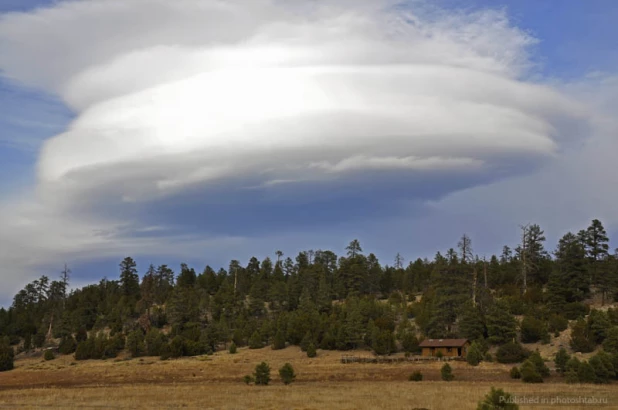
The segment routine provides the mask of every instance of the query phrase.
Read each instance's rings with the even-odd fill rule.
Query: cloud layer
[[[38,181],[30,197],[4,202],[0,224],[1,260],[24,270],[68,255],[86,257],[114,255],[126,251],[179,254],[170,243],[221,244],[243,235],[261,235],[278,221],[283,232],[302,220],[315,228],[358,219],[415,201],[438,200],[449,193],[530,172],[568,148],[587,129],[589,113],[556,89],[524,80],[532,64],[527,49],[536,41],[510,23],[504,12],[449,13],[429,7],[425,2],[347,1],[320,2],[260,0],[253,1],[141,0],[67,1],[46,9],[0,15],[0,68],[6,77],[59,96],[77,115],[66,131],[44,142],[38,162]]]

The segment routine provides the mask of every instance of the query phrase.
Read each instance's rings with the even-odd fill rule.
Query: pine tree
[[[137,273],[136,264],[134,260],[130,257],[126,257],[120,264],[120,283],[123,294],[127,297],[138,299],[140,290],[139,281],[139,277]]]
[[[0,372],[12,370],[14,367],[14,351],[12,347],[7,343],[0,341]]]
[[[255,385],[268,385],[271,379],[270,374],[270,366],[266,362],[262,362],[256,366],[254,374]]]
[[[560,348],[560,349],[557,353],[554,361],[557,369],[559,373],[563,374],[566,372],[567,368],[567,364],[570,360],[570,356],[564,348]]]
[[[296,377],[294,370],[290,363],[285,363],[279,370],[279,374],[281,378],[281,379],[285,385],[291,384],[295,379]]]
[[[447,363],[446,363],[442,366],[441,371],[441,376],[442,380],[447,381],[451,381],[455,378],[453,374],[452,375],[452,370],[451,366]]]

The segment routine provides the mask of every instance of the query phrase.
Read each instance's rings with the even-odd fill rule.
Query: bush
[[[279,374],[283,382],[287,385],[291,383],[295,380],[296,376],[293,368],[290,363],[285,363],[279,370]]]
[[[575,357],[571,357],[568,361],[565,367],[565,377],[567,383],[579,383],[579,367],[581,366],[581,362]]]
[[[408,380],[411,381],[421,381],[423,380],[423,376],[421,372],[419,371],[415,371],[409,376]]]
[[[256,386],[257,385],[268,385],[271,379],[270,376],[270,367],[266,362],[262,362],[256,366],[254,376]]]
[[[518,367],[516,366],[515,366],[511,368],[510,373],[510,377],[513,379],[520,379],[521,377],[521,373]]]
[[[522,381],[526,383],[542,383],[543,379],[541,375],[538,371],[534,363],[530,360],[526,360],[522,365],[520,370],[521,374]]]
[[[579,383],[596,383],[596,376],[595,372],[593,368],[589,362],[581,362],[578,369],[577,376]]]
[[[589,307],[585,304],[579,302],[567,303],[563,308],[562,312],[568,320],[576,320],[585,316],[589,313]]]
[[[144,340],[146,348],[146,354],[149,356],[160,356],[163,352],[163,346],[167,344],[166,336],[156,328],[152,328],[145,336]]]
[[[513,396],[502,389],[496,389],[492,386],[490,391],[484,398],[484,400],[478,403],[477,410],[494,410],[499,409],[514,410],[518,410],[519,406],[515,403],[511,403],[513,400]]]
[[[86,329],[82,328],[80,328],[77,332],[75,338],[77,342],[77,343],[85,341],[88,339],[88,335]]]
[[[547,329],[545,323],[541,320],[535,318],[531,316],[525,316],[521,323],[521,338],[523,343],[532,343],[537,342],[548,337]]]
[[[66,355],[74,353],[77,347],[77,343],[75,339],[71,336],[67,336],[62,339],[59,345],[59,353]]]
[[[492,361],[493,363],[493,358],[491,354],[488,351],[485,355],[484,360],[491,363]]]
[[[573,351],[585,353],[593,351],[595,347],[594,343],[591,339],[590,334],[588,327],[586,323],[582,318],[572,325],[570,344]]]
[[[519,363],[525,360],[529,355],[531,353],[520,344],[515,342],[509,342],[499,347],[496,354],[496,358],[499,363]]]
[[[254,378],[250,375],[246,375],[243,377],[243,381],[248,385],[254,382]]]
[[[144,342],[144,333],[140,330],[136,330],[128,334],[126,341],[126,347],[133,358],[141,356],[146,352],[146,348]]]
[[[264,347],[264,344],[260,332],[256,330],[251,336],[249,340],[249,348],[252,349],[259,349]],[[257,385],[257,380],[256,383]]]
[[[311,358],[316,357],[317,353],[315,345],[312,343],[311,342],[308,346],[306,351],[307,357]]]
[[[232,342],[229,348],[229,353],[232,354],[236,354],[237,352],[237,347],[235,343],[233,342]]]
[[[50,349],[49,349],[45,351],[44,356],[44,360],[48,361],[56,359],[55,358],[54,352]]]
[[[554,360],[556,367],[557,371],[563,375],[566,371],[566,366],[569,360],[570,360],[570,356],[564,348],[560,348],[560,349],[557,353]]]
[[[9,344],[5,343],[0,343],[0,371],[8,371],[14,369],[14,350]]]
[[[181,357],[184,353],[184,338],[181,336],[175,336],[171,341],[169,345],[170,351],[169,350],[170,357],[175,358]]]
[[[75,353],[75,360],[86,360],[94,358],[95,354],[95,348],[94,339],[91,338],[84,341],[78,343]]]
[[[482,353],[479,346],[475,341],[470,347],[467,352],[466,359],[467,363],[473,366],[477,366],[480,362],[482,359]]]
[[[451,366],[447,363],[445,363],[443,367],[441,369],[441,376],[442,380],[447,381],[451,381],[454,379],[454,375],[452,374],[452,370]]]
[[[286,341],[284,332],[280,329],[276,332],[274,339],[273,340],[272,348],[273,350],[277,350],[284,349],[286,346]]]
[[[555,334],[563,331],[568,328],[568,320],[563,316],[557,314],[553,314],[549,316],[548,323],[548,330]]]
[[[538,352],[533,352],[528,359],[530,361],[534,364],[537,371],[542,377],[547,377],[550,373],[549,368],[545,365],[544,360],[543,360]]]

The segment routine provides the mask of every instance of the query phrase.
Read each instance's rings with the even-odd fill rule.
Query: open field
[[[485,362],[475,369],[464,362],[450,362],[457,380],[449,383],[440,381],[440,363],[419,362],[392,364],[340,364],[341,352],[320,351],[317,358],[310,359],[296,347],[275,351],[269,348],[254,350],[242,349],[235,355],[222,352],[209,356],[163,361],[153,358],[78,362],[68,355],[46,363],[39,358],[17,360],[15,370],[0,374],[0,408],[168,408],[266,409],[273,408],[296,409],[411,409],[416,408],[439,409],[474,409],[478,401],[494,385],[519,396],[591,396],[608,398],[608,405],[604,408],[618,408],[618,386],[567,385],[558,377],[547,378],[546,383],[533,385],[511,380],[508,375],[509,366]],[[241,381],[243,375],[252,373],[255,365],[264,359],[270,364],[273,379],[270,386],[247,386]],[[285,387],[279,379],[277,369],[289,361],[297,372],[297,382]],[[425,381],[416,383],[407,381],[407,376],[415,370],[422,370]],[[521,406],[521,408],[559,408],[555,406]],[[573,409],[592,407],[588,406],[558,407]]]

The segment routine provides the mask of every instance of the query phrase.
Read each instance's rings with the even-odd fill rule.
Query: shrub
[[[232,342],[229,348],[229,353],[232,354],[236,354],[237,352],[237,347],[235,343],[233,342]]]
[[[485,355],[484,360],[491,363],[492,361],[493,363],[493,358],[491,354],[488,351]]]
[[[419,371],[415,371],[409,376],[408,380],[411,381],[421,381],[423,380],[423,376],[421,372]]]
[[[442,359],[443,358],[443,354],[442,351],[438,351],[436,355],[436,356],[438,359]]]
[[[256,330],[251,336],[249,340],[249,348],[252,349],[259,349],[264,347],[263,341],[260,332]],[[257,380],[256,383],[257,385]]]
[[[290,363],[285,363],[279,370],[279,374],[283,382],[287,385],[291,383],[295,380],[296,376],[293,368]]]
[[[520,370],[521,374],[522,381],[526,383],[542,383],[543,379],[541,375],[538,371],[534,363],[530,360],[526,360],[522,365]]]
[[[602,351],[590,358],[589,363],[592,367],[595,373],[596,378],[594,383],[609,383],[611,379],[615,378],[616,374],[615,369],[610,356]]]
[[[608,330],[607,335],[603,343],[603,349],[607,352],[614,353],[618,353],[618,326],[613,326]]]
[[[175,358],[181,357],[183,355],[184,351],[184,338],[181,336],[175,336],[171,341],[169,345],[170,351],[169,350],[170,356],[170,357]]]
[[[146,354],[149,356],[161,356],[163,350],[163,346],[168,343],[166,341],[166,336],[156,328],[151,328],[153,329],[149,330],[144,339],[146,348]]]
[[[66,355],[74,353],[77,347],[77,343],[75,339],[71,336],[70,335],[68,336],[63,338],[60,343],[59,346],[59,353]]]
[[[126,347],[133,358],[141,356],[146,352],[146,348],[144,342],[144,333],[140,330],[136,330],[128,334],[126,341]]]
[[[590,352],[594,350],[594,343],[591,339],[590,334],[588,327],[586,323],[582,318],[572,325],[570,344],[573,351],[585,353]]]
[[[454,379],[454,375],[452,374],[452,370],[451,366],[447,363],[445,363],[443,367],[441,369],[441,376],[442,380],[447,381],[451,381]]]
[[[45,351],[44,356],[44,360],[48,361],[56,359],[53,351],[49,349]]]
[[[245,375],[243,378],[243,381],[248,385],[254,382],[254,380],[253,376],[249,375]]]
[[[91,338],[84,341],[78,343],[75,353],[75,360],[86,360],[94,358],[95,354],[95,348],[94,339]]]
[[[480,348],[476,342],[474,342],[470,347],[467,353],[466,358],[467,363],[473,366],[477,366],[480,362],[482,359],[482,353],[480,349]]]
[[[510,373],[510,377],[513,379],[520,379],[521,377],[521,373],[518,367],[516,366],[515,366],[511,368]]]
[[[286,341],[284,332],[281,329],[277,330],[277,331],[273,340],[272,348],[273,350],[277,350],[284,349],[286,346]]]
[[[317,353],[315,345],[312,343],[310,343],[307,348],[306,352],[307,356],[311,358],[316,357]]]
[[[596,375],[594,370],[592,366],[591,366],[589,362],[581,362],[578,369],[577,376],[579,383],[595,383],[597,379],[596,380]]]
[[[0,371],[8,371],[14,369],[14,350],[10,345],[6,343],[0,342]]]
[[[539,341],[548,337],[546,325],[543,321],[531,316],[525,316],[521,323],[521,338],[523,343],[533,343]]]
[[[563,308],[562,312],[567,319],[572,320],[576,320],[585,316],[589,313],[589,307],[585,304],[579,302],[567,303]]]
[[[566,371],[566,366],[570,358],[570,356],[564,348],[560,348],[560,349],[557,353],[554,360],[556,367],[557,371],[563,375]]]
[[[533,352],[528,359],[530,361],[534,364],[539,374],[543,377],[547,377],[550,373],[549,368],[545,365],[544,361],[540,355],[539,352]]]
[[[75,338],[77,342],[77,343],[85,341],[88,339],[88,335],[86,329],[82,328],[80,328],[77,332]]]
[[[571,357],[566,364],[565,369],[565,377],[567,383],[579,383],[579,367],[581,366],[581,362],[575,357]]]
[[[268,385],[271,379],[270,376],[270,367],[266,362],[262,362],[256,366],[254,376],[256,386],[257,385]]]
[[[496,389],[492,386],[490,391],[484,398],[484,400],[478,403],[477,410],[494,410],[498,409],[513,410],[518,410],[519,406],[515,403],[511,403],[513,400],[513,396],[502,389]]]
[[[531,353],[520,344],[515,342],[509,342],[499,347],[496,354],[496,358],[499,363],[519,363],[525,360],[529,355]]]
[[[568,320],[563,316],[557,314],[553,314],[549,316],[548,323],[548,330],[555,334],[563,331],[568,328]]]

